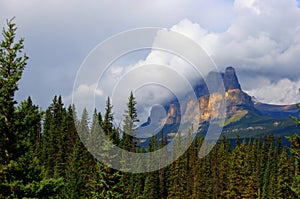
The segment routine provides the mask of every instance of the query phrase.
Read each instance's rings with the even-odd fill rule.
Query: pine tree
[[[168,154],[167,151],[167,147],[165,147],[167,144],[167,135],[164,135],[163,129],[161,132],[160,141],[160,147],[158,147],[162,150],[160,156],[160,164],[161,164],[159,172],[159,177],[160,195],[162,199],[168,198],[167,197],[167,190],[168,192],[167,185],[167,173],[169,166],[165,167],[163,167],[164,163],[166,163],[168,156],[167,158]]]
[[[158,171],[148,172],[145,181],[144,194],[144,198],[154,199],[158,198],[160,194],[159,183],[159,175]],[[155,135],[154,135],[150,138],[149,143],[149,152],[152,152],[157,150],[158,148],[158,143],[157,139]],[[148,165],[151,167],[152,164],[156,164],[156,163],[152,161],[155,161],[154,158],[152,160],[151,156]],[[151,169],[150,167],[149,169]]]
[[[26,101],[22,102],[16,110],[16,125],[17,145],[15,154],[18,158],[10,161],[9,168],[10,172],[14,179],[11,184],[13,186],[14,192],[12,195],[19,198],[24,197],[32,197],[36,195],[36,190],[32,189],[35,187],[42,181],[42,174],[43,170],[40,163],[40,148],[41,126],[41,120],[42,114],[37,106],[33,105],[30,96]]]
[[[139,120],[137,114],[136,104],[137,104],[132,92],[131,92],[128,99],[127,108],[124,115],[125,117],[123,127],[123,133],[121,143],[122,148],[128,151],[133,153],[137,151],[137,146],[138,142],[136,138],[133,136],[135,136],[136,124]],[[124,195],[129,198],[134,189],[135,185],[135,175],[128,173],[129,171],[130,173],[130,166],[132,159],[132,158],[129,153],[123,153],[122,156],[122,170],[126,172],[122,174],[122,179],[121,179],[124,184]]]
[[[65,176],[66,183],[63,190],[62,194],[63,198],[85,198],[90,195],[91,190],[90,186],[94,171],[93,168],[95,167],[94,160],[90,153],[85,147],[77,133],[77,128],[82,137],[89,137],[88,115],[86,109],[84,109],[80,120],[78,122],[76,118],[75,105],[68,107],[68,114],[67,112],[68,120],[68,130],[67,128],[69,144],[67,148],[72,150],[68,155],[66,170],[66,178]]]
[[[212,198],[212,192],[213,192],[211,179],[212,175],[212,171],[211,162],[212,157],[210,153],[200,160],[200,158],[198,159],[199,167],[199,174],[197,177],[198,182],[196,182],[198,185],[199,186],[197,190],[195,190],[197,193],[199,198]],[[203,147],[207,147],[209,148],[210,146],[202,140],[201,139],[201,144],[199,147],[198,151],[200,151],[200,146]]]
[[[106,103],[105,113],[104,118],[101,124],[102,129],[105,134],[113,143],[113,144],[118,145],[119,143],[119,134],[118,132],[113,125],[114,118],[114,114],[112,110],[113,108],[112,104],[111,106],[110,98],[108,96]]]
[[[132,180],[134,180],[133,184],[134,188],[133,187],[133,192],[131,195],[132,198],[136,198],[136,199],[140,198],[144,198],[144,195],[145,181],[148,173],[136,173],[131,175]],[[141,171],[147,171],[147,165],[142,164],[140,160],[137,160],[139,167],[138,169]],[[146,149],[144,147],[141,149],[137,149],[136,153],[146,153]]]
[[[295,198],[299,198],[300,196],[300,136],[297,134],[295,134],[289,138],[291,145],[291,149],[290,149],[292,156],[293,154],[294,162],[294,173],[293,182],[291,186],[289,186],[291,191],[292,191],[293,195]]]
[[[94,176],[96,172],[95,170],[96,160],[88,150],[85,145],[87,145],[92,137],[90,128],[89,127],[89,118],[88,113],[86,109],[84,109],[80,120],[78,123],[78,125],[77,129],[80,136],[81,144],[81,162],[82,172],[81,174],[85,180],[85,186],[83,190],[87,196],[91,193],[92,187],[91,189],[91,184],[94,178]]]
[[[68,117],[67,112],[63,104],[61,96],[55,96],[51,105],[47,109],[45,114],[43,136],[43,140],[42,157],[46,171],[46,177],[50,177],[57,178],[65,176],[66,165],[68,154],[65,152],[68,151],[68,145],[64,143],[69,141],[67,140],[68,136]]]
[[[0,100],[0,165],[0,177],[1,187],[0,187],[2,195],[6,196],[12,193],[13,189],[10,185],[13,179],[9,171],[8,166],[12,160],[16,160],[18,157],[16,147],[17,149],[16,121],[16,117],[15,104],[17,103],[14,98],[15,93],[18,89],[18,82],[21,78],[24,69],[27,63],[26,62],[28,58],[26,54],[20,55],[23,51],[24,45],[23,46],[24,40],[23,38],[16,42],[15,41],[17,27],[13,22],[13,19],[7,21],[7,29],[3,29],[2,33],[3,39],[0,43],[0,91],[1,95]]]
[[[64,187],[63,194],[62,194],[64,198],[68,198],[72,199],[79,198],[86,198],[87,194],[85,190],[87,185],[87,177],[89,177],[83,174],[85,174],[84,167],[84,161],[83,163],[85,153],[84,148],[81,141],[79,137],[77,136],[75,145],[74,146],[72,154],[70,154],[68,162],[68,164],[66,172],[66,184]]]
[[[168,193],[168,198],[187,198],[187,194],[186,190],[187,186],[187,175],[186,166],[187,164],[186,153],[181,156],[174,162],[172,164],[170,168],[170,183]],[[181,152],[182,148],[182,139],[181,134],[179,131],[175,138],[173,146],[172,153],[173,158],[177,157]]]
[[[275,194],[278,199],[285,199],[290,197],[288,184],[292,183],[291,182],[290,167],[290,162],[289,158],[288,151],[287,147],[284,147],[279,157],[278,164],[278,168],[277,183],[278,184],[274,185],[275,189]]]
[[[66,120],[67,130],[67,142],[65,143],[67,146],[67,151],[68,156],[72,156],[73,154],[73,150],[77,140],[77,136],[76,124],[78,120],[77,119],[77,114],[75,109],[75,105],[70,105],[67,110]]]
[[[266,153],[266,161],[264,164],[266,165],[263,178],[262,197],[263,198],[268,198],[272,197],[271,187],[274,175],[273,171],[273,161],[274,157],[273,156],[274,152],[273,147],[273,137],[268,137],[265,141],[267,147],[264,149]]]
[[[300,137],[299,135],[295,133],[293,136],[289,137],[289,138],[291,145],[291,153],[293,154],[294,158],[295,171],[294,176],[293,185],[289,187],[292,191],[294,196],[299,198],[300,196]],[[300,122],[298,118],[293,116],[292,118],[295,122],[297,126],[300,126]],[[300,110],[300,104],[298,104],[296,105],[299,110]],[[300,92],[300,89],[299,90]]]
[[[245,142],[244,142],[240,145],[236,146],[236,147],[232,152],[229,165],[229,185],[227,193],[227,198],[234,198],[236,199],[243,198],[243,194],[245,189],[245,182],[246,178],[245,171]]]
[[[116,141],[116,137],[111,136],[115,130],[113,126],[113,121],[112,106],[111,106],[108,97],[106,110],[105,117],[103,121],[99,121],[100,119],[99,114],[95,111],[93,118],[92,131],[103,131],[108,138],[109,139],[101,139],[102,136],[99,137],[101,144],[101,151],[100,155],[101,160],[106,162],[96,162],[96,174],[92,182],[92,198],[110,198],[115,199],[124,197],[123,192],[123,183],[124,182],[120,181],[121,177],[121,173],[111,168],[111,164],[117,156],[111,152],[115,146],[113,142]],[[97,128],[97,123],[100,124],[103,128]],[[96,132],[95,134],[100,134],[100,132]]]
[[[121,173],[111,168],[110,167],[108,162],[105,163],[105,164],[98,162],[96,164],[96,177],[93,182],[92,187],[93,187],[92,194],[92,198],[115,199],[121,198],[120,199],[124,198],[123,189],[123,183],[120,181],[121,177]]]
[[[43,179],[44,170],[40,162],[41,152],[41,121],[42,113],[37,106],[33,104],[30,97],[25,101],[21,103],[19,107],[15,108],[16,102],[14,98],[14,94],[18,89],[18,81],[20,80],[28,58],[25,54],[21,55],[24,47],[24,39],[15,42],[16,31],[17,29],[12,19],[7,22],[8,28],[3,30],[2,34],[4,38],[0,43],[0,90],[1,94],[0,101],[0,198],[42,198],[54,196],[58,194],[63,184],[62,179]]]
[[[256,162],[254,148],[255,146],[252,139],[251,138],[248,142],[248,145],[246,146],[245,153],[245,177],[246,175],[245,184],[245,189],[243,193],[243,197],[246,198],[257,198],[257,188],[255,182],[257,181],[256,177],[255,168],[255,160]]]
[[[220,189],[218,194],[217,197],[220,198],[225,198],[225,196],[224,191],[228,189],[228,183],[229,185],[228,176],[229,168],[228,170],[229,163],[230,145],[229,141],[227,140],[229,139],[224,136],[223,137],[217,148],[217,154],[219,162],[218,168],[219,188]]]
[[[131,152],[135,152],[137,146],[137,140],[134,138],[135,134],[136,123],[139,122],[136,106],[137,103],[134,97],[132,92],[131,92],[128,99],[127,108],[124,115],[125,116],[123,128],[122,147],[126,150]]]

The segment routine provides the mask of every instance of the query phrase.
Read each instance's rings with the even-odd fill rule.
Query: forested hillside
[[[42,110],[29,98],[22,102],[17,102],[14,95],[18,89],[18,84],[26,65],[28,57],[23,53],[24,43],[23,39],[16,41],[16,26],[11,19],[2,33],[3,37],[0,44],[0,154],[0,198],[146,198],[185,198],[289,198],[300,198],[300,137],[296,134],[290,137],[290,147],[282,146],[280,138],[276,138],[271,135],[265,136],[247,141],[237,138],[233,148],[225,135],[205,158],[198,158],[198,152],[203,142],[202,136],[197,136],[187,151],[178,159],[169,166],[153,172],[134,174],[127,172],[123,172],[109,168],[111,159],[116,158],[105,151],[105,146],[102,154],[107,160],[104,164],[96,160],[83,145],[77,133],[78,129],[88,135],[92,135],[101,129],[115,145],[134,153],[143,153],[156,150],[166,145],[168,140],[163,136],[160,138],[152,137],[147,148],[140,147],[139,142],[133,135],[133,130],[138,120],[136,107],[137,103],[132,93],[129,94],[127,108],[124,112],[125,118],[123,128],[126,134],[113,126],[114,117],[113,106],[108,97],[105,107],[105,113],[101,113],[95,110],[93,115],[89,115],[85,109],[80,116],[76,114],[76,107],[70,105],[66,107],[61,96],[54,96],[52,102],[46,110]],[[182,139],[175,139],[174,151],[180,148]],[[294,117],[295,122],[299,125],[299,121]],[[96,139],[92,142],[102,142]],[[148,165],[140,165],[147,168]]]

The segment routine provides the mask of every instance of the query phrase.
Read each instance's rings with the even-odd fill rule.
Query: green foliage
[[[293,181],[291,186],[289,186],[291,190],[293,193],[294,197],[300,197],[300,136],[297,134],[292,135],[294,136],[289,137],[289,139],[291,143],[291,147],[290,151],[294,158],[294,174]]]
[[[18,107],[15,107],[16,102],[14,98],[14,94],[18,89],[18,81],[20,80],[28,58],[24,53],[22,56],[24,39],[15,42],[16,32],[17,29],[12,20],[7,21],[8,28],[3,30],[2,34],[4,38],[0,44],[0,90],[1,94],[0,99],[0,184],[0,198],[52,198],[59,194],[63,185],[63,178],[52,179],[52,178],[44,179],[45,170],[41,163],[41,150],[42,142],[41,123],[42,113],[37,106],[34,105],[30,97],[25,101],[21,103]]]
[[[137,115],[137,111],[136,107],[135,107],[137,103],[134,97],[132,91],[128,99],[127,108],[124,115],[125,118],[123,122],[123,133],[121,141],[121,147],[127,151],[132,152],[137,152],[138,148],[137,143],[138,145],[138,143],[137,139],[133,136],[135,136],[136,124],[139,120]],[[134,191],[135,183],[136,179],[136,175],[130,175],[130,166],[132,159],[131,155],[128,153],[123,153],[121,158],[122,170],[126,172],[122,174],[122,176],[121,180],[124,184],[124,194],[125,198],[130,198],[130,196]]]
[[[290,117],[295,121],[295,122],[297,126],[300,126],[300,122],[297,117],[293,116]],[[300,104],[298,104],[296,105],[299,110],[300,110]]]
[[[152,171],[154,172],[147,173],[146,180],[145,178],[144,194],[144,198],[155,199],[160,194],[159,179],[159,175],[158,171]],[[156,136],[152,136],[149,142],[149,152],[152,152],[157,150],[158,148],[158,142],[156,138]],[[155,159],[150,159],[148,165],[156,164],[158,163],[153,162],[154,160]]]
[[[65,176],[66,165],[67,159],[67,154],[68,148],[65,142],[68,142],[67,136],[68,128],[67,130],[68,124],[67,125],[68,119],[67,111],[63,104],[61,96],[55,96],[52,103],[46,111],[45,116],[44,122],[43,141],[42,156],[43,162],[45,166],[46,172],[46,176],[52,178],[61,177]]]
[[[135,107],[137,103],[134,97],[132,91],[128,99],[127,108],[124,115],[125,116],[123,128],[122,147],[126,150],[132,152],[134,152],[136,149],[137,140],[134,138],[136,125],[136,122],[140,122],[139,121],[137,114],[137,110],[136,107]]]
[[[114,114],[112,110],[113,106],[111,104],[109,96],[106,102],[106,106],[105,110],[106,110],[104,117],[104,119],[101,123],[101,126],[103,131],[113,143],[113,144],[118,145],[119,145],[119,133],[115,128],[113,125],[114,118]]]
[[[299,135],[295,133],[293,136],[288,137],[288,140],[289,138],[291,144],[291,148],[290,151],[294,158],[294,176],[292,186],[289,186],[290,189],[293,193],[294,197],[300,197],[300,137]],[[300,122],[298,118],[296,117],[291,117],[295,122],[298,127],[300,124]],[[297,104],[298,109],[300,110],[300,104]],[[300,92],[300,89],[299,90]]]
[[[282,147],[280,139],[275,142],[274,136],[270,135],[262,138],[240,142],[239,138],[231,145],[226,137],[219,141],[210,153],[203,160],[197,157],[200,147],[212,147],[203,142],[203,137],[196,137],[187,151],[169,166],[160,170],[143,174],[134,174],[117,171],[111,168],[111,164],[114,160],[121,159],[124,171],[130,171],[130,156],[118,157],[110,152],[114,147],[119,146],[133,153],[143,153],[161,148],[167,144],[167,138],[162,132],[160,140],[155,135],[150,139],[148,148],[139,149],[138,141],[135,137],[138,119],[136,107],[137,103],[131,91],[128,101],[124,121],[122,138],[120,139],[118,130],[113,126],[114,118],[113,107],[108,97],[106,104],[104,118],[95,110],[92,122],[89,126],[89,118],[85,108],[80,119],[76,117],[75,106],[65,108],[61,96],[55,96],[50,106],[43,112],[32,101],[30,97],[17,106],[14,96],[18,88],[18,82],[26,65],[27,57],[23,52],[23,38],[15,43],[16,29],[13,20],[8,20],[7,29],[3,29],[3,39],[0,43],[0,189],[0,198],[122,198],[248,198],[300,198],[300,137],[297,133],[289,138],[291,144],[290,152],[287,147]],[[173,154],[181,153],[184,142],[179,133],[174,139]],[[96,162],[84,145],[89,144],[92,150],[100,155],[102,162]],[[156,159],[151,157],[148,163],[139,165],[150,171],[149,165],[156,164]],[[296,124],[300,125],[298,118],[292,117]],[[109,139],[103,139],[100,132],[104,133]],[[234,117],[231,122],[240,118]],[[191,131],[188,138],[192,139]]]
[[[124,190],[123,182],[121,180],[121,173],[111,168],[111,162],[117,157],[111,152],[115,146],[114,144],[118,143],[119,138],[116,130],[113,126],[113,118],[112,107],[108,98],[106,105],[106,111],[105,116],[103,122],[95,110],[92,127],[95,134],[100,134],[99,141],[101,141],[101,153],[99,153],[101,160],[106,162],[97,162],[95,168],[96,175],[95,176],[91,183],[92,189],[92,198],[112,198],[110,199],[124,198],[123,192]],[[103,133],[109,138],[104,140],[102,135],[101,137],[100,131],[105,132]],[[98,124],[103,128],[97,128]]]
[[[99,162],[97,162],[96,166],[96,170],[97,174],[92,186],[93,186],[92,197],[93,198],[113,199],[124,198],[123,189],[123,185],[121,181],[120,182],[121,177],[121,173],[120,172],[110,168],[110,167]]]
[[[184,154],[173,163],[170,168],[170,181],[168,193],[168,198],[186,198],[187,196],[187,191],[186,193],[187,187],[187,177],[188,179],[186,165],[187,167],[187,158],[186,154]],[[180,133],[174,138],[174,143],[172,147],[172,155],[176,156],[181,152],[182,146],[182,140]]]

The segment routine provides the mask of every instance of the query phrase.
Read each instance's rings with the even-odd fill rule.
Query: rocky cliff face
[[[231,117],[236,114],[242,113],[245,115],[249,109],[254,109],[254,105],[251,99],[251,97],[241,90],[241,87],[233,67],[229,67],[225,69],[225,73],[221,73],[223,80],[226,93],[225,92],[226,110],[226,116],[227,118]],[[218,111],[223,101],[222,96],[217,90],[209,95],[203,95],[196,93],[197,96],[199,96],[199,106],[191,100],[189,100],[183,105],[182,109],[186,114],[182,114],[187,118],[183,118],[182,117],[183,121],[194,119],[200,121],[207,121],[211,118],[225,117],[222,115],[220,115],[219,111]],[[167,124],[171,124],[180,122],[180,114],[179,106],[175,104],[171,104],[169,108],[168,115]],[[218,85],[221,82],[216,82],[214,76],[219,74],[214,73],[210,73],[207,79],[211,82],[209,83]],[[199,107],[199,115],[192,115],[196,111],[192,111]]]
[[[227,118],[239,113],[243,110],[246,110],[242,112],[244,113],[249,109],[253,109],[254,106],[252,100],[251,102],[251,97],[239,89],[230,89],[225,92],[226,111],[226,116]],[[200,121],[206,121],[210,119],[212,117],[214,118],[223,117],[218,111],[221,104],[223,100],[222,99],[222,95],[218,93],[215,93],[208,96],[206,96],[200,97],[199,101],[200,115]]]
[[[253,109],[254,105],[251,99],[251,97],[244,92],[242,90],[235,72],[234,68],[230,66],[225,69],[225,73],[220,74],[222,75],[225,90],[226,112],[226,116],[227,118],[231,117],[236,114],[243,113],[249,109]],[[217,110],[221,105],[222,99],[222,95],[219,93],[215,93],[200,97],[199,101],[200,115],[200,121],[206,121],[213,117],[213,118],[222,117]]]
[[[168,124],[180,123],[180,118],[181,120],[180,113],[180,109],[178,104],[171,104],[169,108],[169,109],[166,121],[165,123]]]

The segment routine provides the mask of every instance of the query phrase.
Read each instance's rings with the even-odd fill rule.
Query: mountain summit
[[[226,91],[233,89],[237,89],[241,90],[241,87],[239,83],[238,79],[236,75],[235,70],[232,66],[225,68],[225,73],[222,74],[223,81],[224,85]]]
[[[216,72],[212,72],[207,76],[206,80],[217,88],[223,82],[218,82],[216,76],[221,74],[225,89],[226,111],[226,119],[223,129],[223,133],[236,136],[237,133],[250,137],[251,137],[271,132],[275,134],[284,132],[288,134],[295,132],[295,125],[290,119],[290,115],[298,116],[298,110],[296,106],[286,105],[273,105],[260,103],[252,100],[253,98],[243,91],[239,82],[234,68],[231,66],[226,68],[224,73],[219,74]],[[181,105],[173,101],[163,106],[167,112],[166,117],[162,119],[156,124],[150,124],[157,129],[161,129],[166,134],[176,131],[180,122],[187,120],[197,122],[201,124],[205,124],[210,121],[210,118],[224,117],[224,115],[219,115],[218,108],[222,102],[222,94],[217,90],[208,92],[207,88],[203,80],[200,80],[198,85],[195,86],[194,90],[199,101],[195,102],[187,96]],[[196,109],[199,109],[201,115],[193,115],[192,113],[197,113]],[[145,123],[146,127],[152,119]],[[189,118],[180,118],[184,115]],[[182,114],[186,112],[190,113],[192,114]]]

